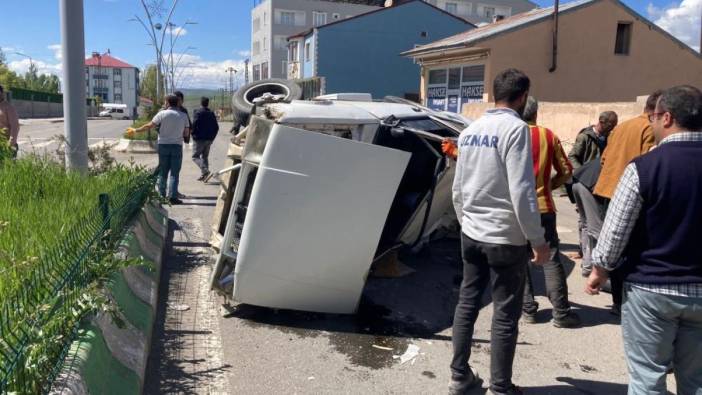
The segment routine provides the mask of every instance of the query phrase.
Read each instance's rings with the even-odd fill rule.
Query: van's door
[[[276,124],[271,130],[256,172],[239,244],[234,272],[233,299],[242,303],[279,308],[332,313],[352,313],[356,310],[377,245],[392,202],[410,157],[410,153]],[[247,146],[256,142],[247,140]]]

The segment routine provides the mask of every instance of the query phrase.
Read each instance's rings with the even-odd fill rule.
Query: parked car
[[[129,110],[126,104],[118,104],[106,103],[101,106],[105,109],[98,113],[99,117],[104,117],[114,119],[130,119]]]
[[[329,313],[352,313],[356,311],[371,264],[389,253],[403,247],[416,247],[424,243],[437,228],[455,221],[451,189],[455,164],[441,153],[442,138],[456,138],[469,121],[455,115],[450,117],[399,98],[372,101],[369,94],[339,94],[319,97],[310,101],[276,102],[276,96],[267,95],[268,100],[256,103],[241,134],[245,136],[242,161],[222,244],[211,283],[213,289],[240,303],[278,308]]]

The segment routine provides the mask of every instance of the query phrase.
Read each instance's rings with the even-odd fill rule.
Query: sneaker
[[[186,198],[186,195],[182,194],[178,192],[176,197],[177,199],[181,199]]]
[[[536,313],[529,313],[523,312],[522,315],[522,319],[525,323],[530,324],[535,324],[536,322]]]
[[[170,198],[169,201],[171,205],[179,205],[183,204],[183,201],[178,198]]]
[[[204,172],[199,178],[196,179],[199,181],[205,181],[209,177],[211,173],[208,171]]]
[[[558,328],[575,328],[581,326],[581,320],[577,313],[570,311],[566,316],[559,318],[553,318],[553,325]]]
[[[508,390],[504,391],[496,391],[490,388],[490,392],[494,395],[523,395],[523,390],[519,387],[515,385],[512,385]]]
[[[465,394],[469,390],[477,387],[482,384],[482,380],[473,369],[471,366],[469,369],[470,376],[464,380],[456,380],[452,378],[449,382],[449,388],[448,395],[461,395]]]
[[[587,278],[590,276],[591,272],[591,270],[589,269],[582,269],[582,273],[581,271],[582,277]]]
[[[204,183],[207,183],[217,174],[209,172],[208,173],[207,175],[203,180]]]

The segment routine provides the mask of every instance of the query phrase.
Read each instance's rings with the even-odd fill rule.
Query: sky
[[[174,51],[184,69],[182,76],[182,88],[205,88],[216,89],[225,86],[228,77],[225,71],[230,66],[241,70],[250,50],[250,12],[255,0],[179,0],[172,21],[182,27]],[[59,0],[2,0],[3,15],[0,19],[0,46],[7,56],[10,68],[18,72],[26,71],[30,63],[29,59],[17,52],[31,57],[41,72],[61,75]],[[145,30],[138,22],[129,21],[136,16],[145,17],[139,0],[84,0],[85,10],[85,48],[87,57],[92,51],[105,52],[109,49],[112,55],[143,70],[146,66],[155,62],[155,51]],[[702,9],[702,0],[623,0],[626,4],[691,46],[699,51],[700,32]],[[553,0],[535,0],[538,5],[544,7],[553,6]],[[169,7],[173,0],[159,0]],[[239,84],[244,75],[238,75]],[[168,43],[171,36],[165,35]]]

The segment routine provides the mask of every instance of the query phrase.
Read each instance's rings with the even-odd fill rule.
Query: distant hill
[[[202,96],[210,98],[210,108],[213,109],[219,108],[222,104],[221,92],[219,90],[209,89],[181,89],[185,97],[184,106],[192,113],[193,110],[200,107],[200,100]],[[224,106],[230,109],[231,103],[228,97],[224,97]]]

